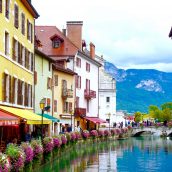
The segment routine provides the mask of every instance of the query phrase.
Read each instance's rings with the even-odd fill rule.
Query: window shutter
[[[57,112],[57,100],[54,100],[54,112]]]
[[[69,111],[71,114],[72,110],[72,102],[69,102]]]
[[[6,88],[7,74],[5,72],[3,75],[3,79],[2,82],[3,80],[2,87],[3,88],[2,91],[3,98],[2,101],[5,102],[6,102]]]
[[[27,18],[27,38],[29,41],[29,20]]]
[[[18,29],[19,22],[18,19],[19,15],[18,17],[18,7],[15,3],[15,12],[14,16],[15,14],[14,19],[15,17],[14,22],[14,26]]]
[[[33,101],[32,96],[33,96],[32,89],[32,85],[30,85],[31,91],[31,95],[30,98],[31,96],[30,102],[31,100],[30,104],[32,108],[33,105]]]
[[[24,82],[22,80],[21,85],[21,105],[25,105],[23,104],[24,102],[24,93],[23,88],[24,90],[23,86],[24,88]]]
[[[80,80],[80,89],[81,87],[81,76],[79,76]]]
[[[54,78],[55,82],[55,86],[58,86],[58,75],[55,75]]]
[[[25,66],[28,70],[29,66],[29,56],[28,58],[29,54],[29,53],[27,49],[25,49]]]
[[[0,0],[0,13],[2,13],[2,0]]]
[[[37,82],[37,73],[38,72],[34,71],[34,83],[36,86]]]
[[[25,16],[22,12],[22,34],[25,35]]]
[[[18,63],[21,64],[21,45],[18,41]]]
[[[75,76],[75,87],[78,88],[78,76]]]
[[[12,91],[11,80],[11,76],[9,74],[9,102],[12,103]]]
[[[33,71],[34,64],[33,53],[31,53],[31,71]]]
[[[28,86],[26,82],[25,85],[25,101],[24,102],[25,106],[28,106]]]
[[[13,76],[12,83],[12,89],[13,87],[12,94],[12,102],[14,105],[15,101],[15,80],[16,80]]]
[[[12,52],[13,50],[12,55],[12,57],[14,61],[16,60],[16,56],[15,47],[15,43],[16,41],[13,37],[13,45]]]
[[[30,34],[31,38],[30,36],[31,42],[32,44],[33,40],[33,26],[30,22],[30,32],[31,36]]]
[[[63,102],[63,112],[66,112],[67,108],[66,107],[66,102]]]
[[[47,106],[50,106],[51,101],[50,98],[47,98]],[[50,108],[49,108],[47,112],[50,112]]]

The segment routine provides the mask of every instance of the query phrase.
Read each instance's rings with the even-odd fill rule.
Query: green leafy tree
[[[140,122],[142,119],[142,113],[140,112],[135,112],[134,117],[135,115],[135,120],[136,122]]]
[[[168,109],[172,110],[172,102],[168,102],[166,103],[165,103],[161,105],[162,110],[169,108]]]
[[[164,109],[162,111],[162,121],[170,121],[172,118],[172,110],[168,108]]]

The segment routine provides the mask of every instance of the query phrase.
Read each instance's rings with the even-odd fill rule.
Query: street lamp
[[[111,113],[106,114],[108,115],[109,119],[109,132],[110,130],[110,119]]]
[[[42,114],[41,127],[41,138],[43,141],[43,117],[45,108],[46,100],[44,97],[40,102],[40,109],[42,110]]]

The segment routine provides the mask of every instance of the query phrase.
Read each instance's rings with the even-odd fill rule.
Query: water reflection
[[[141,171],[148,172],[156,172],[171,171],[172,165],[171,161],[172,155],[172,140],[164,138],[154,137],[141,137],[137,138],[131,138],[127,140],[123,140],[111,142],[105,142],[98,145],[78,145],[74,148],[62,153],[60,157],[52,162],[43,166],[39,171],[43,171],[46,172],[50,171],[65,172],[98,172],[102,171],[115,172],[143,172]]]

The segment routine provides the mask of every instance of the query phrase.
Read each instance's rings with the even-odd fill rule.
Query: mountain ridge
[[[155,105],[159,106],[164,103],[172,100],[172,95],[170,94],[172,83],[172,74],[171,72],[167,72],[159,71],[155,69],[129,69],[125,70],[123,69],[119,69],[112,63],[106,61],[105,64],[105,71],[111,75],[116,79],[117,83],[116,82],[117,94],[117,110],[125,110],[130,113],[138,111],[145,112],[147,112],[149,105]]]

